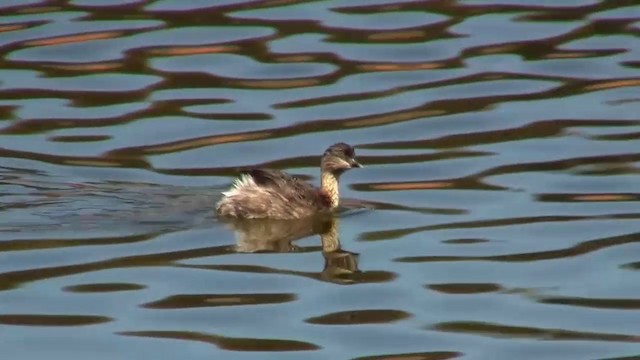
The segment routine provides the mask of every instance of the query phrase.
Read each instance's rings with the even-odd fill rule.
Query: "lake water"
[[[292,1],[209,0],[76,0],[68,1],[4,0],[0,6],[0,349],[9,359],[425,359],[628,359],[640,357],[640,4],[632,0],[462,0],[406,1],[378,0]],[[327,146],[340,140],[354,145],[363,168],[345,173],[340,186],[345,205],[335,218],[320,222],[222,224],[213,216],[214,205],[241,169],[254,165],[283,169],[317,183],[319,157]]]

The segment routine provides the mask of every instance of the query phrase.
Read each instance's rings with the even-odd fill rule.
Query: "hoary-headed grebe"
[[[328,213],[336,209],[339,203],[339,189],[338,180],[341,174],[350,168],[363,167],[355,159],[355,151],[350,145],[343,143],[338,143],[331,146],[325,151],[321,161],[321,187],[317,188],[304,181],[277,170],[259,169],[250,170],[237,179],[230,190],[223,193],[223,197],[218,203],[216,209],[218,216],[223,217],[249,219],[299,219],[318,214]]]

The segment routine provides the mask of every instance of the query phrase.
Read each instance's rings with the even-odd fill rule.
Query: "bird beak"
[[[354,159],[352,159],[351,162],[351,167],[354,168],[363,168],[363,165],[358,162]]]

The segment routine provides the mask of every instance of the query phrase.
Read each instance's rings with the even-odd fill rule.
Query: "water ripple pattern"
[[[5,358],[187,359],[432,359],[633,359],[640,355],[640,7],[634,0],[323,0],[319,1],[237,0],[99,0],[10,0],[0,3],[0,343]],[[342,207],[334,219],[223,223],[214,218],[213,206],[243,168],[261,166],[283,169],[317,184],[319,156],[327,146],[340,140],[354,145],[363,168],[346,173],[341,180]]]

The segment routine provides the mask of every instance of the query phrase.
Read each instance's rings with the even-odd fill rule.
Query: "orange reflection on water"
[[[200,54],[215,53],[232,52],[238,50],[238,46],[221,45],[216,46],[187,46],[169,47],[152,49],[150,52],[153,55],[189,55]]]
[[[106,62],[102,63],[95,63],[73,64],[62,64],[48,65],[47,67],[61,70],[72,71],[107,71],[117,69],[122,67],[122,64],[117,63],[113,62]]]
[[[115,38],[121,36],[123,32],[117,31],[109,31],[105,32],[101,32],[84,34],[63,36],[48,38],[46,39],[34,40],[23,43],[28,46],[38,46],[57,45],[75,43],[94,40],[103,39]]]
[[[98,167],[123,167],[124,163],[115,159],[109,159],[87,158],[68,158],[60,160],[60,162],[67,165],[85,166]]]
[[[587,52],[556,52],[554,53],[550,53],[543,57],[549,59],[555,59],[574,58],[584,58],[590,56],[591,54]]]
[[[350,120],[344,121],[344,126],[348,127],[375,126],[380,125],[398,122],[415,119],[423,117],[430,117],[444,114],[445,110],[424,110],[420,111],[406,111],[385,115],[360,119]]]
[[[238,134],[220,135],[204,137],[200,138],[174,142],[162,145],[134,148],[130,148],[127,150],[139,150],[146,154],[156,154],[187,150],[205,146],[216,145],[235,142],[254,140],[262,139],[270,137],[272,132],[266,131],[261,132],[247,133]],[[118,150],[114,153],[120,153]]]
[[[385,183],[371,184],[369,187],[374,190],[385,190],[389,191],[408,190],[433,189],[440,189],[454,186],[452,182],[408,182],[406,183]]]
[[[624,194],[586,194],[584,195],[577,195],[573,197],[573,200],[578,201],[593,201],[591,202],[599,201],[603,202],[614,201],[630,201],[635,200],[635,197],[630,195]]]
[[[360,70],[367,71],[405,71],[418,70],[433,69],[442,68],[444,65],[441,63],[424,63],[404,64],[396,63],[398,64],[388,63],[383,63],[379,64],[367,64],[359,65]]]
[[[620,79],[622,80],[617,80],[600,82],[595,84],[586,86],[585,89],[590,91],[599,90],[609,89],[614,88],[627,87],[636,86],[640,85],[640,79]]]
[[[5,25],[0,25],[0,32],[8,32],[23,29],[27,27],[28,26],[17,24],[9,24]]]
[[[62,9],[61,7],[55,6],[30,6],[21,9],[16,13],[23,14],[30,14],[43,13],[47,13],[61,11]]]
[[[503,44],[505,45],[488,46],[484,47],[480,50],[480,54],[486,54],[484,55],[494,54],[505,53],[514,52],[518,49],[518,45],[514,44]]]

